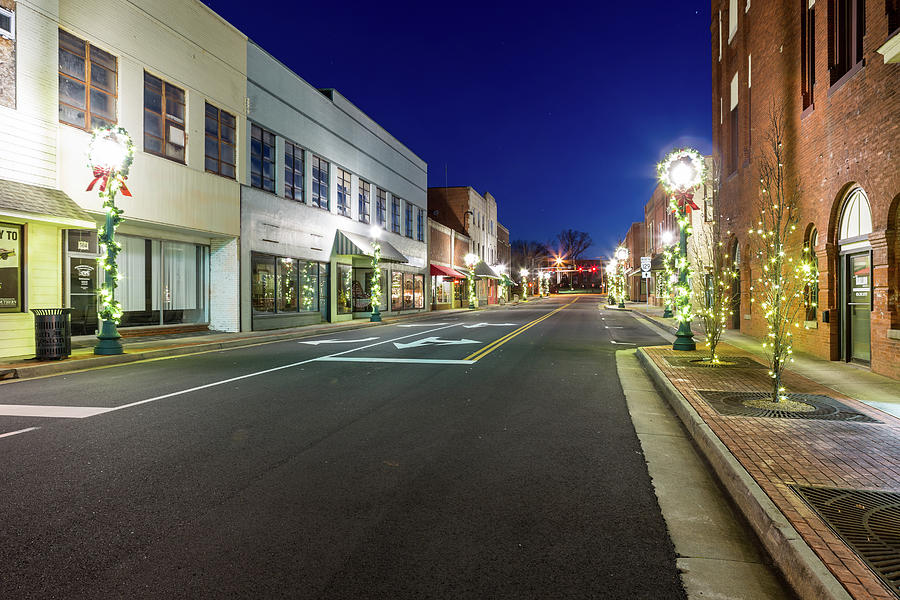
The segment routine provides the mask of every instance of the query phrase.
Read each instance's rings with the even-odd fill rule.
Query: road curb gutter
[[[637,357],[656,386],[672,407],[734,502],[745,516],[772,560],[797,595],[804,600],[851,600],[851,596],[827,568],[772,501],[685,398],[668,379],[642,348],[637,348]]]

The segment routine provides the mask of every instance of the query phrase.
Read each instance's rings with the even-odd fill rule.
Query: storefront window
[[[438,304],[450,304],[452,301],[452,295],[453,281],[439,276],[435,277],[436,282],[434,288],[435,302]]]
[[[353,312],[353,278],[352,274],[353,268],[349,265],[338,265],[338,293],[337,314],[348,314]]]
[[[251,290],[251,303],[253,311],[259,313],[275,313],[275,292],[276,286],[274,256],[253,254],[252,259]]]
[[[401,272],[393,271],[391,277],[391,310],[396,311],[402,310],[403,306],[402,294],[403,286],[403,273]]]
[[[371,282],[373,271],[371,268],[355,268],[353,271],[353,312],[369,312],[372,310],[371,305]]]
[[[320,296],[327,298],[327,266],[316,262],[252,253],[251,258],[251,305],[254,313],[295,313],[301,311],[319,311]],[[324,273],[320,278],[320,273],[324,268]]]
[[[326,263],[318,263],[319,285],[319,310],[324,320],[330,320],[330,313],[329,300],[330,296],[329,291],[329,265]]]
[[[318,263],[300,260],[298,263],[298,269],[300,285],[299,296],[299,309],[305,311],[314,311],[318,310],[318,275],[319,267]]]
[[[19,312],[24,310],[22,299],[22,267],[23,261],[22,246],[22,225],[0,223],[0,312]]]
[[[276,295],[277,305],[277,312],[296,312],[298,309],[298,281],[297,260],[288,258],[277,258],[277,291]]]
[[[195,323],[208,321],[206,309],[208,289],[207,281],[208,273],[208,247],[189,243],[164,241],[162,245],[163,283],[163,324]]]
[[[410,310],[414,308],[414,279],[413,274],[408,273],[404,273],[403,288],[403,310]]]
[[[414,302],[415,308],[420,309],[424,308],[424,275],[414,275]]]

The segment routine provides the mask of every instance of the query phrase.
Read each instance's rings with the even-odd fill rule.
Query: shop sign
[[[0,311],[22,311],[21,290],[23,257],[22,256],[22,225],[0,223]]]

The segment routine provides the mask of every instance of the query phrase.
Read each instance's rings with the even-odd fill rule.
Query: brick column
[[[828,344],[828,359],[833,360],[840,360],[840,325],[843,318],[843,308],[839,307],[840,297],[839,289],[840,281],[840,259],[838,248],[835,244],[829,242],[819,245],[815,249],[819,265],[819,311],[828,310],[830,314],[830,323],[823,323],[821,317],[819,327],[824,328],[821,341]]]
[[[239,271],[238,238],[229,239],[212,239],[210,246],[210,328],[217,331],[236,332],[240,330],[239,289]]]

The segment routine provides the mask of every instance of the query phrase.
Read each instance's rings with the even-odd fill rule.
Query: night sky
[[[711,151],[710,5],[708,1],[668,2],[610,1],[530,3],[524,2],[299,2],[289,0],[203,0],[208,5],[312,85],[335,88],[428,163],[428,186],[467,185],[498,198],[500,222],[509,227],[511,239],[550,240],[563,228],[589,231],[595,243],[585,257],[607,256],[632,221],[643,221],[643,207],[655,185],[655,163],[676,144],[691,144],[706,155]]]

